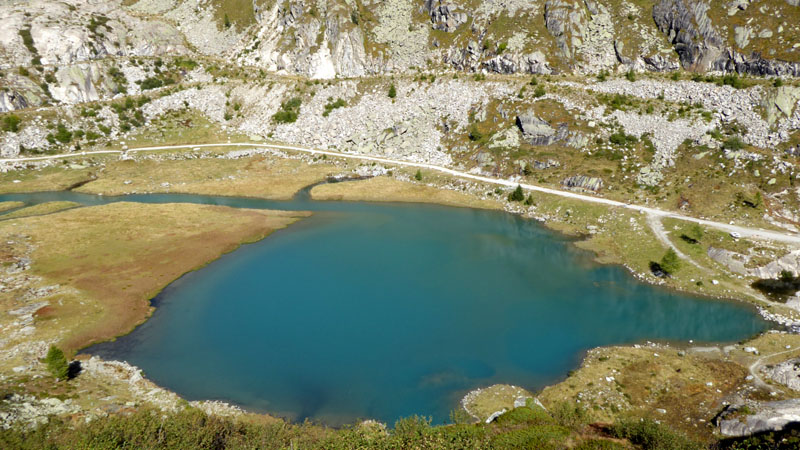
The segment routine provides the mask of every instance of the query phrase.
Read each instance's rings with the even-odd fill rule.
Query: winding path
[[[627,203],[594,196],[544,187],[515,181],[472,174],[433,164],[413,162],[365,155],[313,149],[289,145],[246,143],[221,143],[214,144],[180,145],[146,147],[124,150],[110,150],[90,151],[35,157],[0,159],[0,164],[7,163],[50,160],[94,155],[160,151],[187,148],[218,147],[242,147],[276,149],[303,152],[316,155],[327,155],[342,158],[377,162],[399,166],[414,167],[433,170],[462,178],[513,188],[519,185],[525,190],[544,193],[583,201],[628,209],[648,214],[659,220],[665,218],[673,218],[696,223],[728,232],[735,232],[744,237],[770,240],[793,244],[800,244],[800,235],[791,233],[738,226],[694,217],[650,207]]]
[[[768,383],[764,382],[759,373],[760,366],[763,365],[765,359],[784,354],[798,351],[797,347],[791,349],[774,353],[768,355],[764,355],[760,357],[749,366],[749,370],[750,374],[754,377],[753,382],[758,386],[768,390],[774,390]]]

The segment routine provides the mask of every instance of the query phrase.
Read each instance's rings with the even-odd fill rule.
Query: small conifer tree
[[[56,378],[60,380],[65,380],[68,378],[69,370],[69,365],[63,352],[63,351],[54,345],[51,345],[45,358],[45,362],[50,373]]]
[[[524,193],[520,185],[518,185],[516,189],[509,195],[508,199],[509,201],[520,202],[524,201],[525,199]]]

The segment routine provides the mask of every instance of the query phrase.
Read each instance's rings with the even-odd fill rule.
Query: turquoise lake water
[[[533,222],[506,213],[423,205],[332,202],[311,202],[304,195],[291,202],[184,195],[141,195],[102,197],[67,192],[0,196],[0,200],[21,200],[31,203],[53,200],[72,200],[91,205],[118,201],[207,203],[256,208],[315,210],[312,216],[257,243],[246,246],[171,284],[154,301],[157,307],[153,317],[128,336],[89,348],[88,353],[125,360],[142,368],[151,380],[190,399],[218,399],[297,420],[310,419],[336,425],[370,417],[391,423],[398,418],[414,414],[432,416],[435,423],[444,422],[466,391],[495,383],[511,383],[534,390],[563,379],[568,371],[578,366],[585,350],[596,346],[657,340],[711,342],[737,341],[768,328],[753,308],[738,303],[697,298],[641,283],[621,267],[595,265],[587,253],[576,249],[567,239]]]

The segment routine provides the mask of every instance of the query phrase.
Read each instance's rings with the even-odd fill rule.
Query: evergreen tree
[[[66,380],[68,377],[69,369],[69,365],[63,352],[63,351],[54,345],[51,345],[45,359],[48,369],[54,377],[60,380]]]
[[[390,98],[395,98],[397,94],[396,91],[395,85],[393,84],[389,87],[388,96]]]
[[[508,199],[509,201],[520,202],[524,201],[525,199],[524,193],[520,185],[518,185],[516,189],[509,195]]]
[[[661,268],[668,274],[672,274],[677,271],[680,267],[681,263],[680,259],[675,251],[671,248],[669,248],[666,253],[663,257],[660,263]]]
[[[419,168],[414,177],[416,179],[414,180],[421,181],[422,179],[421,169],[420,171]]]

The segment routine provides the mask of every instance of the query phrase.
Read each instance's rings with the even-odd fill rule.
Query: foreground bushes
[[[432,426],[429,419],[417,416],[399,420],[393,430],[387,431],[378,425],[361,425],[336,430],[308,423],[289,424],[279,420],[266,418],[234,419],[207,415],[192,407],[166,417],[161,411],[147,409],[123,416],[118,415],[97,419],[87,424],[82,423],[73,424],[56,419],[33,430],[14,429],[0,432],[0,448],[19,449],[46,449],[69,448],[92,449],[280,449],[284,448],[303,449],[520,449],[626,449],[619,441],[609,440],[596,430],[585,438],[583,415],[578,409],[559,408],[551,415],[537,406],[517,408],[502,416],[493,424],[464,424]],[[631,422],[613,427],[612,435],[629,441],[641,449],[679,450],[700,448],[687,438],[653,422]]]

